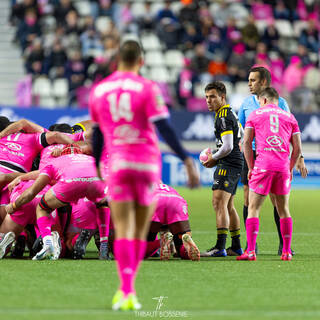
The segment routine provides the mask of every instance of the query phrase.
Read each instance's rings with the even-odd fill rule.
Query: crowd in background
[[[27,75],[31,74],[33,79],[43,75],[51,79],[64,78],[68,79],[69,97],[68,105],[79,105],[79,93],[88,91],[91,85],[105,77],[115,70],[117,49],[123,34],[137,34],[155,33],[162,42],[162,51],[179,49],[184,55],[184,64],[166,90],[171,107],[185,107],[187,99],[195,95],[194,90],[198,84],[205,84],[212,80],[220,80],[228,82],[233,86],[240,81],[247,81],[249,67],[260,64],[272,72],[272,85],[291,102],[293,110],[306,112],[320,110],[320,98],[319,94],[320,82],[319,57],[320,47],[320,3],[316,0],[267,0],[261,1],[239,0],[218,1],[200,0],[163,1],[163,6],[156,11],[152,9],[154,2],[145,0],[143,10],[140,14],[131,9],[136,1],[98,0],[87,0],[86,4],[90,5],[89,14],[83,15],[78,9],[77,0],[12,0],[12,10],[9,22],[15,26],[17,31],[14,41],[20,46]],[[285,21],[289,22],[295,32],[292,36],[284,37],[276,21]],[[109,17],[103,23],[98,28],[97,20],[101,17]],[[175,2],[180,2],[179,6],[174,7]]]

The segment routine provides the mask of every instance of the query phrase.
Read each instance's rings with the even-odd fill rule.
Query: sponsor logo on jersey
[[[6,148],[10,148],[8,149],[15,151],[20,151],[22,147],[20,147],[22,146],[18,144],[13,142],[9,142],[4,144],[8,147]]]

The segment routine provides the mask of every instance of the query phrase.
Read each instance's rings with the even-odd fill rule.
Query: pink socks
[[[107,242],[108,240],[109,235],[110,217],[110,209],[108,208],[101,208],[97,210],[97,218],[96,218],[100,236],[100,242]]]
[[[51,230],[52,220],[51,216],[43,216],[37,219],[37,223],[40,233],[42,237],[43,240],[45,236],[51,236]]]
[[[252,218],[247,218],[246,223],[246,230],[248,247],[247,248],[248,251],[254,251],[255,249],[256,241],[259,230],[259,218],[254,217]]]
[[[291,252],[291,246],[292,234],[293,224],[291,216],[286,218],[281,218],[280,221],[280,228],[283,241],[283,253]]]
[[[120,288],[126,296],[130,293],[135,293],[134,284],[137,273],[141,262],[145,255],[147,245],[147,241],[136,239],[131,240],[127,239],[118,239],[114,241],[114,252],[117,263],[119,277],[121,283]]]
[[[120,285],[120,290],[126,295],[134,292],[134,281],[135,271],[136,257],[134,240],[124,239],[118,239],[114,241],[114,254],[116,259],[118,272],[121,284]]]

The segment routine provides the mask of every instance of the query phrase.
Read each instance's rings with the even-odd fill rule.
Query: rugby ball
[[[212,153],[212,151],[210,147],[207,148],[201,151],[200,156],[199,154],[199,159],[202,164],[208,160],[208,154]]]

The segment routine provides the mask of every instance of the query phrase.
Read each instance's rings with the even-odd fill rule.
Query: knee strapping
[[[44,196],[45,196],[44,194],[41,198],[40,203],[39,201],[39,206],[44,210],[49,213],[51,213],[54,209],[50,207],[46,201],[45,202]]]

